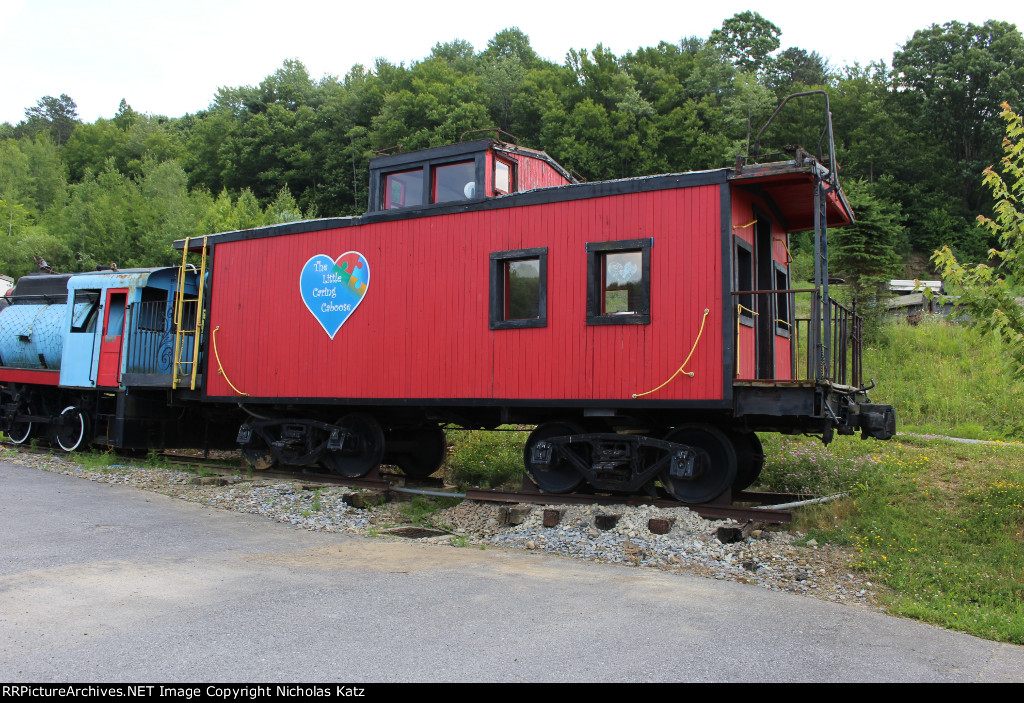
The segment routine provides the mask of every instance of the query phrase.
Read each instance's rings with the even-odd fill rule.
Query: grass
[[[445,477],[452,483],[462,488],[473,486],[484,488],[517,488],[521,486],[523,473],[523,450],[529,431],[519,426],[504,426],[496,431],[448,431],[450,448],[444,469]]]
[[[927,320],[916,327],[904,324],[890,324],[883,327],[876,340],[868,344],[864,355],[865,375],[879,380],[879,388],[871,397],[877,402],[892,403],[897,409],[900,426],[903,431],[982,439],[1024,440],[1024,379],[1015,377],[1000,341],[964,326],[946,324],[936,320]]]
[[[111,450],[102,451],[96,448],[91,448],[86,452],[78,452],[66,455],[66,457],[88,468],[96,468],[108,473],[125,464],[125,459],[117,455]]]
[[[462,499],[424,496],[416,495],[409,502],[402,504],[401,511],[406,521],[415,525],[427,527],[436,527],[440,529],[447,529],[450,527],[437,521],[435,515],[439,511],[445,508],[452,507],[460,503]]]
[[[826,449],[807,438],[776,438],[765,443],[767,457],[763,486],[820,492],[847,491],[849,496],[839,501],[798,510],[796,528],[808,531],[809,537],[851,547],[853,555],[851,567],[870,574],[872,580],[889,587],[884,600],[889,612],[995,640],[1024,645],[1024,464],[1018,444],[977,445],[899,437],[885,444],[841,436]]]
[[[895,405],[901,432],[991,440],[992,444],[971,444],[903,435],[885,443],[838,436],[827,448],[815,439],[761,435],[767,459],[761,479],[762,488],[818,494],[847,493],[841,500],[797,510],[796,527],[815,539],[848,546],[852,551],[851,567],[870,574],[872,580],[889,588],[883,600],[889,612],[995,640],[1024,644],[1024,412],[1024,382],[1012,375],[1001,343],[967,327],[928,320],[917,326],[886,324],[865,351],[865,374],[880,381],[872,400]]]

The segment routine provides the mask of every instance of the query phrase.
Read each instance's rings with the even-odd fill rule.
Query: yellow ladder
[[[207,237],[204,235],[197,286],[198,292],[196,298],[186,298],[185,288],[187,277],[189,246],[190,238],[186,238],[183,249],[182,263],[178,273],[177,290],[173,319],[175,327],[174,361],[172,375],[172,388],[179,388],[179,384],[183,385],[186,378],[190,378],[189,388],[195,391],[198,366],[200,339],[204,321],[203,299],[205,286],[205,270],[207,255]],[[183,329],[185,303],[196,303],[196,310],[194,318],[194,329]],[[184,358],[189,335],[192,336],[192,356],[189,361]]]

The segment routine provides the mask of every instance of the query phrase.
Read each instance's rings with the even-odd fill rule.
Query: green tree
[[[845,189],[856,219],[853,224],[833,230],[829,249],[830,271],[842,276],[859,301],[865,301],[865,293],[877,288],[877,282],[888,278],[898,270],[899,262],[897,251],[903,238],[903,230],[899,203],[889,201],[878,195],[878,185],[858,180],[845,182]]]
[[[104,169],[107,159],[113,158],[116,168],[123,174],[137,178],[143,176],[143,164],[148,160],[164,161],[181,157],[184,150],[182,135],[166,117],[143,115],[135,112],[123,99],[115,116],[111,121],[101,118],[90,124],[78,125],[60,154],[68,165],[71,182],[81,181],[87,169],[96,174]]]
[[[59,98],[51,96],[45,96],[38,101],[36,105],[25,110],[26,119],[23,125],[26,134],[33,135],[42,130],[47,131],[58,148],[66,143],[79,121],[76,102],[66,94],[61,94]]]
[[[515,56],[525,68],[535,68],[544,62],[532,47],[528,36],[517,27],[512,27],[501,31],[488,41],[488,46],[482,53],[482,57],[486,59]]]
[[[1006,342],[1009,353],[1018,365],[1016,371],[1024,376],[1024,310],[1014,297],[1015,287],[1024,283],[1024,127],[1021,116],[1015,113],[1008,103],[1003,103],[1001,116],[1007,123],[1000,168],[1002,177],[992,166],[984,170],[984,183],[996,201],[993,218],[978,216],[978,225],[997,238],[1001,248],[990,251],[992,264],[981,264],[971,267],[959,262],[948,246],[935,252],[933,259],[945,279],[962,293],[957,304],[969,314],[972,322],[986,332],[994,333]]]
[[[481,101],[486,100],[477,75],[460,73],[443,60],[430,59],[417,64],[396,80],[396,90],[386,93],[379,113],[373,117],[371,127],[371,144],[381,150],[401,143],[403,151],[457,142],[464,131],[494,126],[487,108]]]
[[[949,194],[962,198],[971,211],[976,212],[982,208],[985,192],[977,175],[997,158],[1000,130],[994,117],[999,114],[1001,101],[1019,104],[1024,97],[1024,37],[1014,24],[990,20],[982,25],[964,24],[954,21],[920,30],[894,55],[893,66],[896,71],[894,99],[900,103],[911,123],[909,128],[917,133],[933,135],[937,146],[950,163],[937,172],[946,175],[945,189]]]
[[[769,21],[756,12],[745,11],[725,20],[721,28],[713,31],[708,41],[720,48],[725,56],[733,61],[739,69],[745,72],[764,72],[771,67],[772,61],[770,54],[779,48],[781,31],[778,26]]]
[[[40,132],[32,138],[12,139],[0,143],[0,198],[24,205],[36,218],[49,208],[63,205],[66,196],[67,170],[54,143],[46,132]]]
[[[825,85],[831,78],[832,70],[827,60],[814,51],[810,52],[797,47],[790,47],[780,53],[774,60],[767,76],[767,85],[781,96],[805,88]]]

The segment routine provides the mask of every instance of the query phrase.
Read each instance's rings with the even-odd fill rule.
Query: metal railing
[[[173,308],[164,300],[133,303],[129,309],[129,317],[126,373],[171,375],[174,363],[174,347],[176,327],[173,321]],[[184,302],[182,312],[185,329],[194,329],[197,305],[195,300]],[[181,363],[191,364],[193,344],[186,344]],[[192,333],[183,332],[183,336],[192,338]]]
[[[856,313],[831,298],[825,299],[826,316],[820,315],[822,297],[816,288],[802,289],[750,290],[732,292],[734,315],[734,367],[737,378],[760,381],[813,380],[855,387],[862,387],[863,320]],[[741,362],[749,361],[748,354],[757,354],[758,336],[767,332],[774,337],[774,344],[788,343],[791,348],[789,378],[781,377],[772,357],[772,373],[767,375],[760,373],[755,359],[753,375],[741,373]],[[811,294],[811,317],[795,317],[796,294]],[[754,341],[743,346],[740,331],[743,326],[752,327],[754,335]],[[758,318],[767,314],[770,323],[759,323]],[[785,300],[785,309],[780,311],[781,300]],[[789,330],[789,335],[780,334],[779,330]]]
[[[833,299],[829,299],[831,326],[831,381],[836,384],[860,388],[862,384],[862,354],[863,320],[851,310],[840,304]]]

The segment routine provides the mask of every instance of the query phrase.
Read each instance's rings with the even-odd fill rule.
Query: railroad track
[[[380,491],[386,493],[421,493],[495,503],[529,503],[539,505],[625,505],[632,506],[651,505],[662,508],[685,507],[707,519],[731,519],[741,522],[753,521],[777,524],[791,524],[792,512],[771,507],[811,499],[810,495],[751,491],[743,491],[731,497],[731,501],[721,498],[715,502],[700,504],[687,504],[671,499],[640,496],[574,493],[548,494],[540,492],[525,479],[523,490],[470,489],[463,493],[445,490],[440,479],[416,479],[416,488],[410,487],[406,476],[375,470],[363,478],[348,478],[335,475],[308,471],[263,470],[250,472],[252,476],[267,479],[296,480],[313,485],[333,485]],[[215,474],[233,475],[248,471],[244,466],[227,464],[220,460],[164,451],[161,456],[170,463],[195,466]],[[25,452],[43,454],[50,453],[50,449],[26,447],[3,442],[5,446]]]

